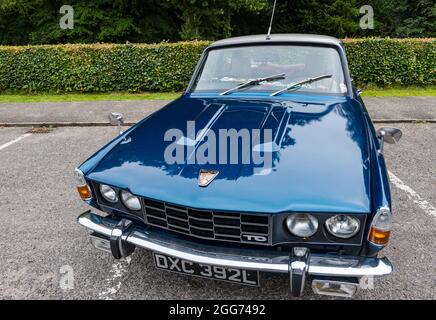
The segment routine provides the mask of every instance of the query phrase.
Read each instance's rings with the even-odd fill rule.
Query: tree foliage
[[[397,37],[436,37],[436,2],[433,0],[360,0],[358,3],[359,6],[367,4],[374,8],[375,20],[376,25],[374,30],[368,30],[360,35],[371,35]]]
[[[211,40],[237,35],[265,33],[268,27],[272,8],[273,0],[92,0],[69,0],[68,4],[74,8],[74,29],[60,29],[59,20],[62,15],[59,10],[66,1],[56,0],[0,0],[0,44],[42,44],[110,42],[116,43],[135,42],[152,42],[200,39]],[[414,37],[434,37],[436,33],[436,2],[432,0],[278,0],[273,32],[292,32],[325,34],[340,37],[371,36]],[[360,16],[359,7],[368,4],[374,8],[375,30],[362,30],[359,26]]]

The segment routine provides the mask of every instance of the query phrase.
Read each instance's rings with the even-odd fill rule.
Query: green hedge
[[[106,44],[84,45],[54,45],[13,47],[0,45],[0,92],[11,91],[42,92],[99,92],[122,91],[179,91],[185,88],[201,53],[208,43],[203,41],[151,44],[132,44],[118,45]],[[350,64],[351,73],[357,87],[372,84],[381,86],[400,85],[436,85],[436,39],[431,39],[345,39],[345,44]]]
[[[57,92],[94,92],[127,91],[178,91],[185,88],[199,57],[207,42],[180,42],[171,44],[167,43],[151,45],[118,45],[106,44],[84,45],[53,45],[16,47],[0,46],[0,91]]]
[[[370,39],[360,39],[344,40],[348,58],[350,71],[356,85],[361,86],[369,85],[390,86],[415,85],[436,85],[436,39]]]

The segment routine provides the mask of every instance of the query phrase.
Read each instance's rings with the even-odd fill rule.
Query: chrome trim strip
[[[214,223],[214,227],[223,228],[233,229],[237,229],[239,230],[241,229],[240,226],[234,226],[230,225],[218,224]]]
[[[150,215],[151,218],[160,220],[166,222],[167,222],[166,218],[163,218],[158,216]]]
[[[221,237],[228,237],[237,239],[241,239],[241,237],[237,235],[224,234],[220,233],[215,233],[216,236]]]
[[[240,214],[233,216],[226,215],[220,214],[218,211],[217,213],[213,212],[213,217],[220,218],[228,219],[239,220],[241,219]]]
[[[336,257],[330,256],[311,255],[308,273],[312,275],[329,276],[359,277],[364,276],[383,276],[392,273],[393,269],[392,265],[386,257],[378,258],[352,257]]]
[[[142,248],[198,263],[270,272],[289,273],[289,264],[291,260],[289,253],[277,251],[246,248],[231,248],[185,240],[173,234],[163,234],[146,228],[134,226],[121,235],[121,242],[126,242]],[[307,273],[313,275],[355,277],[388,275],[394,270],[388,258],[354,257],[313,254],[309,258]],[[88,211],[78,216],[78,223],[86,228],[109,238],[119,221],[97,215]]]
[[[190,216],[189,215],[189,219],[191,219],[199,221],[208,222],[212,222],[212,223],[214,222],[210,220],[212,219],[206,219]]]
[[[252,226],[258,226],[265,227],[268,225],[260,223],[246,222],[242,222],[241,220],[241,224]]]
[[[188,218],[184,219],[186,218],[175,217],[177,216],[168,215],[168,213],[166,213],[167,217],[168,220],[168,218],[172,219],[187,223],[189,224]]]
[[[169,209],[178,211],[186,213],[187,211],[188,210],[176,207],[170,205],[166,205],[166,208],[170,208]]]
[[[168,223],[168,229],[170,230],[174,230],[170,228],[173,228],[181,230],[185,230],[187,232],[189,233],[186,233],[190,235],[190,230],[191,229],[180,226],[174,224]]]
[[[212,228],[208,228],[200,227],[192,225],[190,225],[189,230],[192,229],[200,230],[205,231],[215,232],[214,231],[214,229]]]
[[[303,247],[294,247],[292,252],[290,261],[289,265],[290,279],[290,284],[291,294],[295,297],[300,297],[304,290],[306,279],[306,275],[308,271],[308,267],[310,262],[310,253],[308,249]]]
[[[117,221],[114,220],[112,224],[108,223],[109,218],[104,218],[98,215],[94,214],[88,211],[78,217],[77,222],[86,228],[104,236],[109,237],[112,235],[112,230],[117,226]]]
[[[218,252],[206,251],[202,250],[201,246],[195,247],[189,247],[178,244],[165,241],[167,239],[160,239],[153,234],[154,233],[134,231],[127,237],[127,242],[143,248],[168,255],[203,264],[232,267],[255,270],[286,273],[288,272],[287,255],[279,257],[271,257],[271,258],[251,256],[244,257],[237,254],[232,255],[232,254],[216,251]],[[260,258],[265,261],[255,261]]]

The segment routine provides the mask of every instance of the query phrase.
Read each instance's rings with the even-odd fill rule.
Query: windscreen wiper
[[[322,75],[317,77],[304,79],[304,80],[291,84],[284,88],[271,94],[270,96],[275,96],[281,93],[292,89],[296,87],[300,87],[304,84],[315,82],[323,79],[330,78],[334,75],[331,74],[326,74],[328,75]]]
[[[259,78],[247,81],[242,83],[237,86],[220,93],[220,95],[226,95],[232,92],[248,87],[258,85],[263,82],[269,82],[277,80],[285,79],[285,74],[283,73],[279,74],[261,78]]]

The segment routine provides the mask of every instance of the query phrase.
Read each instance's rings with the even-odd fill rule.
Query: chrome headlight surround
[[[110,185],[101,184],[100,183],[99,188],[100,193],[104,200],[105,200],[111,203],[117,203],[119,199],[118,200],[118,196],[116,190],[109,186]]]
[[[318,219],[312,215],[305,213],[296,213],[290,215],[286,218],[285,222],[287,229],[292,235],[303,238],[308,238],[312,236],[317,232],[318,228]]]
[[[130,210],[134,211],[138,211],[141,210],[141,204],[140,199],[129,192],[122,190],[120,194],[121,200],[124,206]]]
[[[338,214],[329,218],[325,222],[325,226],[328,232],[332,235],[338,238],[344,239],[348,239],[354,236],[359,232],[360,228],[360,223],[359,219],[349,215],[342,214]]]

